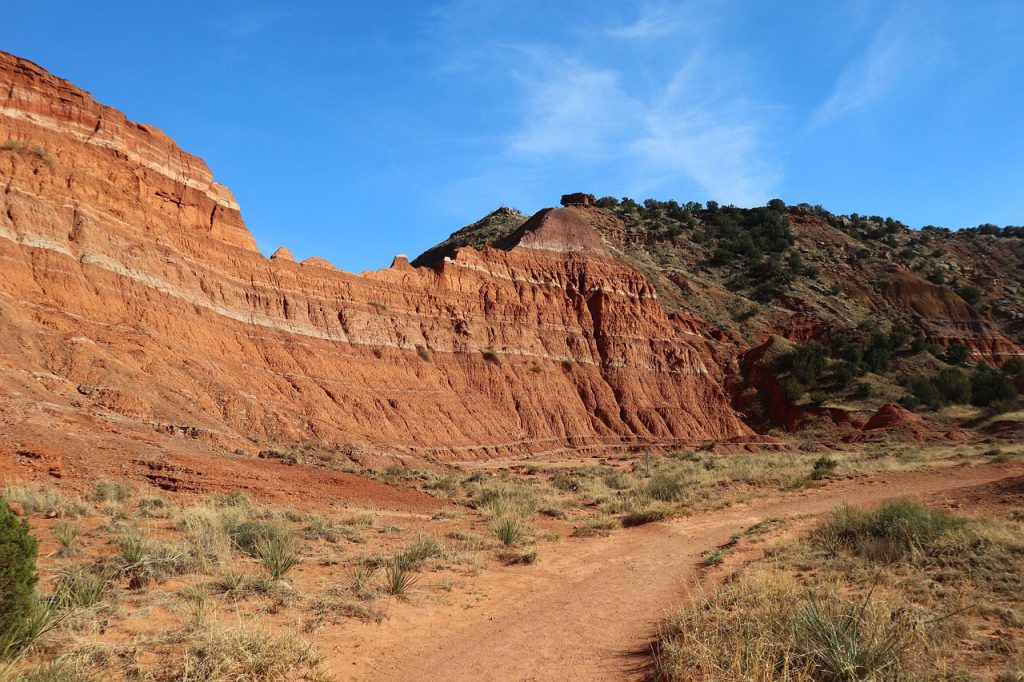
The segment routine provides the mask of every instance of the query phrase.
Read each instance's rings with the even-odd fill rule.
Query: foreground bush
[[[37,542],[29,533],[28,522],[17,518],[6,502],[0,500],[0,657],[10,653],[23,637],[33,617],[36,607],[34,588],[38,579],[36,568]]]

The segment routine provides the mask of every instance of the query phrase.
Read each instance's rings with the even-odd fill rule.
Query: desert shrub
[[[922,405],[931,409],[936,409],[941,406],[943,402],[942,395],[934,381],[927,377],[923,376],[910,377],[907,381],[907,387],[913,400],[906,403],[909,406],[913,406]]]
[[[425,346],[418,343],[415,347],[418,355],[422,360],[426,361],[430,361],[432,357],[430,350]]]
[[[851,395],[855,400],[863,400],[871,397],[874,393],[874,389],[871,384],[865,381],[859,381],[854,384],[853,391]]]
[[[482,356],[485,361],[498,365],[500,365],[501,361],[499,357],[495,352],[490,350],[482,351]]]
[[[721,564],[724,560],[725,556],[723,551],[720,549],[716,549],[709,552],[705,555],[703,563],[707,566],[711,566]]]
[[[807,386],[795,378],[788,378],[782,385],[781,393],[786,402],[790,404],[795,404],[804,394],[807,390]]]
[[[828,355],[826,349],[820,344],[815,341],[805,345],[797,347],[781,359],[780,368],[784,371],[788,371],[796,379],[803,384],[810,386],[815,386],[826,365]]]
[[[976,406],[984,407],[999,401],[1015,401],[1018,396],[1016,389],[1012,381],[1005,375],[985,365],[980,365],[971,376],[971,403]]]
[[[52,166],[54,160],[50,153],[41,145],[18,140],[8,139],[3,142],[0,146],[0,151],[13,152],[33,156],[37,158],[47,165]]]
[[[970,381],[964,372],[956,368],[947,368],[940,371],[936,376],[934,382],[944,402],[961,404],[969,402],[971,395],[971,386]]]
[[[830,477],[834,474],[838,466],[838,462],[832,458],[827,456],[823,456],[815,460],[812,471],[811,478],[815,480],[819,480]]]
[[[630,476],[624,472],[620,471],[615,471],[607,474],[603,479],[605,486],[613,490],[625,490],[631,487],[633,482]]]
[[[36,608],[34,590],[38,577],[36,570],[37,542],[30,534],[27,520],[18,519],[6,502],[0,501],[0,658],[6,658],[5,654],[23,638]]]
[[[946,363],[952,365],[960,365],[967,361],[970,357],[970,349],[967,345],[960,343],[953,343],[947,348],[943,358]]]
[[[1002,366],[1003,373],[1011,376],[1015,375],[1024,374],[1024,358],[1016,356],[1007,360]]]

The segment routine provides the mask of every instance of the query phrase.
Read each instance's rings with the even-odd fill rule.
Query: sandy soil
[[[320,640],[328,671],[339,679],[378,680],[600,680],[643,679],[649,663],[649,645],[667,612],[725,574],[721,567],[712,571],[702,567],[702,554],[728,543],[731,536],[766,518],[823,513],[841,503],[870,504],[898,497],[921,498],[968,507],[979,487],[991,483],[1019,487],[1024,468],[1019,465],[992,465],[935,472],[889,473],[838,481],[825,487],[784,494],[776,498],[617,532],[606,538],[566,541],[560,545],[542,548],[542,562],[533,566],[511,566],[490,570],[472,581],[471,594],[460,593],[450,604],[412,604],[396,600],[389,606],[389,619],[381,624],[346,625],[322,631]]]

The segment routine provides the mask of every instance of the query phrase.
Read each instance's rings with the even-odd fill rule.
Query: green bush
[[[18,519],[5,501],[0,500],[0,656],[7,654],[14,644],[23,637],[36,609],[34,590],[38,578],[36,570],[37,542],[30,534],[27,521]]]
[[[830,477],[834,474],[838,466],[838,462],[833,458],[826,456],[822,456],[814,462],[811,478],[815,480],[819,480]]]
[[[971,395],[971,386],[967,375],[961,370],[954,368],[946,368],[939,372],[935,379],[935,385],[944,400],[949,403],[962,404],[969,402]]]
[[[1003,373],[1009,375],[1015,375],[1024,374],[1024,358],[1020,357],[1012,357],[1003,364],[1002,369]]]
[[[943,358],[946,363],[952,365],[959,365],[968,360],[971,354],[969,347],[961,343],[952,343],[947,349]]]
[[[1016,401],[1018,396],[1014,383],[1005,375],[985,365],[980,365],[971,377],[970,401],[975,406],[985,407],[998,402]]]

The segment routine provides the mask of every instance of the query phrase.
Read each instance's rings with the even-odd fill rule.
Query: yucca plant
[[[418,582],[419,578],[410,566],[398,556],[391,559],[388,563],[385,570],[385,588],[388,594],[395,596],[406,596]]]
[[[506,547],[511,547],[522,541],[527,535],[529,531],[528,527],[524,521],[517,516],[509,515],[497,518],[491,525],[492,530],[501,543]]]
[[[115,539],[114,544],[117,549],[126,568],[136,567],[145,562],[148,556],[149,542],[148,538],[140,532],[130,532]]]
[[[59,554],[62,556],[70,556],[76,553],[78,540],[80,533],[80,528],[77,524],[65,521],[58,521],[53,525],[53,530],[60,546]]]
[[[98,604],[103,598],[109,585],[109,577],[104,574],[99,574],[84,568],[69,570],[59,575],[56,582],[55,599],[56,603],[63,608],[86,608]]]
[[[298,542],[291,536],[283,534],[277,534],[261,539],[256,546],[256,554],[268,572],[271,579],[278,580],[300,562]]]

